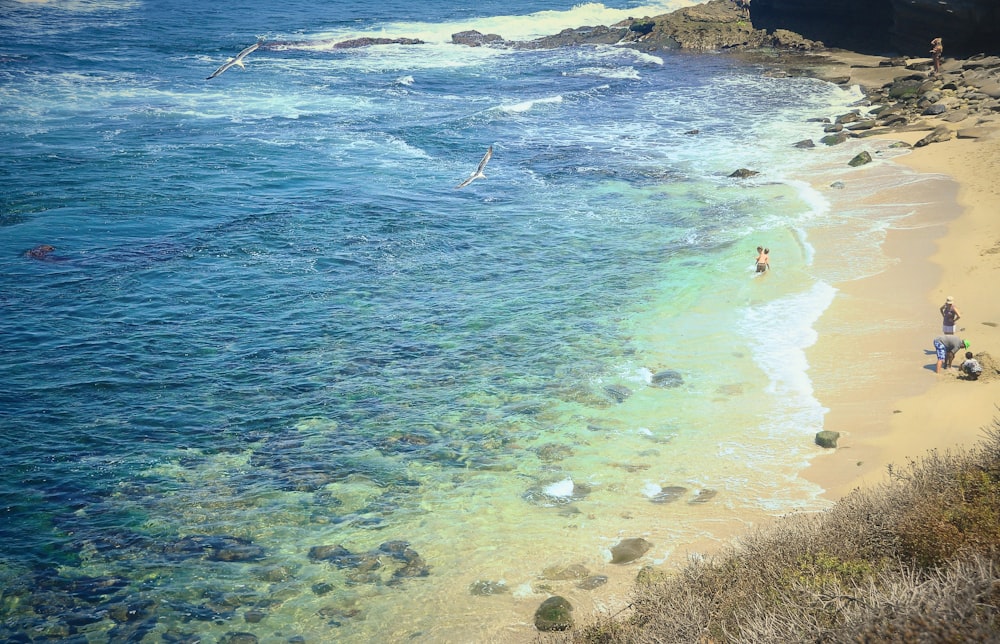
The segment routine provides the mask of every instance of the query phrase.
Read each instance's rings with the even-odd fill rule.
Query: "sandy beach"
[[[932,340],[942,333],[939,309],[949,295],[961,314],[955,334],[970,341],[973,353],[1000,357],[1000,300],[992,296],[1000,271],[1000,128],[976,139],[957,138],[920,147],[884,163],[899,163],[913,171],[936,176],[903,194],[887,190],[876,199],[912,203],[915,213],[905,225],[888,230],[882,250],[894,263],[888,270],[866,279],[836,284],[839,296],[817,325],[819,340],[809,351],[810,372],[818,399],[829,409],[824,427],[842,433],[837,447],[815,458],[804,475],[825,489],[827,498],[837,500],[856,488],[885,480],[889,466],[902,466],[932,450],[946,451],[975,444],[996,416],[1000,394],[1000,378],[993,377],[974,382],[958,379],[958,369],[936,374]],[[879,67],[877,58],[842,52],[833,56],[839,62],[850,66],[852,82],[867,87],[880,86],[907,70]],[[976,125],[999,128],[1000,115],[970,118],[948,126],[955,131]],[[928,133],[924,130],[895,134],[890,138],[914,144]],[[832,253],[850,260],[850,249],[823,247],[819,240],[816,254]]]

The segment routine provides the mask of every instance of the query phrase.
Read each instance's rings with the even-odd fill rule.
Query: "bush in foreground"
[[[713,559],[690,561],[677,572],[642,571],[629,610],[567,635],[567,641],[580,643],[645,642],[975,642],[1000,641],[1000,422],[996,420],[983,441],[968,452],[941,454],[934,452],[900,470],[890,469],[890,479],[880,486],[851,493],[825,513],[787,517],[764,529],[756,530]]]

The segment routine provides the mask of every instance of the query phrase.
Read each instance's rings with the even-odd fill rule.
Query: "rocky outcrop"
[[[756,28],[733,0],[710,0],[704,3],[680,9],[671,13],[653,17],[631,18],[611,26],[589,26],[565,30],[557,34],[528,42],[506,44],[524,48],[549,48],[593,44],[618,44],[645,51],[680,50],[701,52],[745,48],[777,47],[786,49],[809,50],[821,45],[783,28],[769,31]]]
[[[753,0],[750,9],[755,27],[770,31],[781,28],[792,30],[807,38],[824,42],[827,46],[838,47],[876,55],[884,55],[895,52],[913,56],[928,55],[929,41],[935,37],[942,37],[946,55],[968,56],[980,53],[1000,53],[1000,4],[994,0],[841,0],[837,2],[826,0]]]

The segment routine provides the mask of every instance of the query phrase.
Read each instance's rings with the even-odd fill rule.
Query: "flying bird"
[[[231,58],[224,64],[214,71],[210,76],[206,77],[206,80],[211,79],[223,73],[234,66],[238,66],[242,69],[245,69],[243,58],[257,49],[261,44],[261,42],[257,42],[241,51],[235,58]]]
[[[464,181],[455,187],[455,189],[460,189],[467,186],[477,179],[483,179],[487,177],[482,172],[491,158],[493,153],[493,149],[491,144],[481,160],[476,170]]]

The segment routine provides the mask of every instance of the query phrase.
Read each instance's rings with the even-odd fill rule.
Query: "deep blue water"
[[[721,56],[647,55],[610,47],[549,51],[474,50],[447,43],[450,33],[471,27],[517,39],[665,8],[627,3],[579,6],[570,2],[384,3],[0,2],[0,146],[0,337],[0,513],[3,638],[158,641],[252,629],[241,616],[249,609],[268,613],[260,638],[394,640],[407,628],[447,642],[416,617],[427,598],[466,594],[446,554],[458,552],[471,575],[484,576],[477,554],[507,543],[560,540],[560,530],[528,529],[549,517],[536,492],[568,476],[609,494],[586,511],[598,515],[652,480],[620,480],[620,459],[653,459],[662,482],[673,476],[694,489],[749,485],[760,492],[747,503],[777,508],[798,503],[814,491],[771,484],[801,463],[800,452],[726,461],[733,417],[754,427],[779,408],[791,431],[810,431],[822,417],[795,359],[765,387],[730,382],[756,382],[769,337],[746,331],[761,308],[796,301],[795,312],[765,332],[807,346],[810,326],[832,295],[812,274],[795,232],[816,207],[789,178],[804,162],[788,156],[788,143],[813,133],[804,117],[828,113],[855,97],[812,79],[773,79]],[[362,578],[307,558],[310,547],[335,541],[358,553],[395,540],[407,541],[426,564]],[[785,278],[755,284],[746,268],[762,235],[784,246]],[[517,537],[485,529],[480,542],[465,520],[490,507],[526,531]],[[330,44],[362,35],[419,37],[428,44],[336,50]],[[649,372],[679,369],[685,387],[643,395]],[[256,39],[286,44],[262,48],[211,82],[205,76]],[[768,181],[743,186],[725,177],[735,167],[769,167]],[[455,191],[491,144],[495,152],[484,179]],[[219,559],[216,546],[253,546],[246,558]],[[135,606],[135,619],[119,620],[109,605]],[[42,243],[56,248],[41,261],[24,254]],[[430,619],[468,629],[462,617]],[[607,525],[581,532],[605,540]],[[253,596],[222,603],[236,588]],[[316,591],[321,571],[333,590]]]

